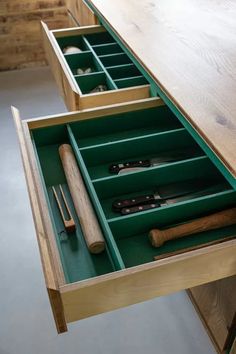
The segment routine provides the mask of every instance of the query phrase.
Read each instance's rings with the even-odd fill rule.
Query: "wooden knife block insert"
[[[187,180],[195,177],[206,178],[216,178],[220,181],[224,181],[223,177],[167,107],[163,106],[149,109],[80,121],[70,124],[66,124],[32,130],[32,137],[44,187],[57,242],[67,282],[69,283],[152,261],[154,256],[177,251],[184,248],[231,236],[236,232],[236,226],[232,226],[198,234],[178,240],[168,242],[158,250],[151,246],[147,236],[150,229],[154,227],[166,227],[234,205],[236,193],[230,186],[226,191],[181,202],[163,207],[126,216],[122,216],[112,211],[111,204],[115,199],[128,197],[145,192],[153,192],[158,185]],[[106,240],[106,251],[98,255],[93,255],[88,252],[73,205],[64,174],[58,152],[58,147],[65,142],[71,144]],[[191,158],[150,168],[145,170],[122,175],[111,175],[108,169],[110,164],[135,159],[153,157],[162,152],[173,151],[182,148],[195,150],[196,154]],[[52,194],[52,186],[62,184],[77,227],[75,234],[66,235],[64,231],[58,208]]]

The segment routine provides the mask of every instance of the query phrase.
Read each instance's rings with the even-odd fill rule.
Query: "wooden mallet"
[[[67,144],[64,144],[59,147],[59,152],[68,185],[70,191],[77,215],[78,215],[84,237],[89,250],[91,253],[96,254],[102,252],[105,248],[105,243],[100,226],[97,219],[90,200],[86,189],[84,183],[82,176],[79,169],[71,146]]]
[[[149,238],[153,247],[159,247],[163,245],[167,241],[168,241],[188,236],[194,234],[202,232],[216,229],[231,225],[236,224],[236,208],[232,208],[217,212],[212,214],[174,227],[162,230],[154,229],[149,232]]]

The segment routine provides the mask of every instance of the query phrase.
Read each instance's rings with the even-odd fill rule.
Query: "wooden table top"
[[[134,55],[197,131],[214,151],[236,179],[236,2],[232,0],[221,1],[217,0],[139,0],[89,0],[91,3],[130,49]]]

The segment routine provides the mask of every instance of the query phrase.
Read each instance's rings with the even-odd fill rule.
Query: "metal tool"
[[[128,215],[134,213],[139,212],[170,205],[173,204],[193,199],[207,195],[214,194],[222,191],[226,189],[227,189],[228,185],[224,183],[223,183],[206,188],[193,193],[187,193],[184,195],[174,198],[159,199],[158,201],[152,203],[135,205],[135,206],[123,208],[119,210],[122,215]]]
[[[141,205],[150,204],[164,200],[178,197],[186,195],[203,189],[212,185],[212,181],[200,179],[193,179],[185,181],[173,183],[158,187],[156,191],[152,194],[140,195],[135,196],[130,199],[126,199],[114,201],[112,205],[115,211],[119,211],[126,207],[131,207]]]
[[[61,215],[65,228],[68,233],[71,233],[75,231],[76,226],[74,221],[69,207],[61,185],[59,185],[59,187],[61,198],[60,197],[57,192],[55,188],[56,187],[52,187],[53,193],[55,198]],[[63,203],[63,205],[62,206],[61,199]],[[67,215],[65,215],[64,211],[65,211]]]
[[[109,165],[109,172],[113,174],[123,174],[127,173],[141,170],[152,167],[158,166],[167,163],[181,160],[196,156],[198,154],[199,156],[199,150],[194,149],[184,149],[186,150],[181,149],[183,150],[172,151],[170,152],[160,153],[160,156],[155,157],[155,158],[135,160],[127,162]]]

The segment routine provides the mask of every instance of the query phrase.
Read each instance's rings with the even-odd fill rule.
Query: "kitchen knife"
[[[132,207],[138,205],[152,204],[153,203],[172,198],[183,196],[190,193],[196,192],[212,185],[212,181],[203,179],[193,179],[185,181],[173,183],[158,187],[156,191],[152,194],[138,195],[132,198],[114,201],[112,205],[115,211],[120,211],[120,209],[128,207]]]
[[[147,168],[157,166],[163,164],[180,160],[196,156],[198,154],[199,156],[199,151],[195,149],[190,149],[186,150],[180,150],[163,153],[162,152],[160,156],[154,158],[146,159],[135,160],[127,162],[109,165],[109,172],[115,174],[120,174],[137,171]]]
[[[184,196],[169,199],[163,200],[161,200],[157,202],[141,205],[137,205],[137,206],[120,209],[120,213],[123,215],[128,215],[130,214],[139,212],[149,210],[166,206],[184,201],[192,200],[193,199],[207,195],[218,193],[225,190],[229,188],[227,184],[226,183],[222,183],[207,188],[203,190],[194,193],[190,193]]]

